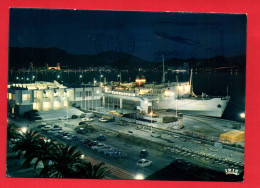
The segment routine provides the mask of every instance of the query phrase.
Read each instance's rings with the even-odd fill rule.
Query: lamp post
[[[80,84],[81,84],[82,74],[81,76],[80,74],[79,79]]]
[[[103,75],[101,73],[100,78],[100,83],[102,81]]]
[[[240,116],[243,120],[245,117],[245,113],[240,113]]]
[[[32,77],[32,80],[36,79],[35,78],[34,74]]]
[[[18,77],[16,77],[17,82],[19,80],[18,84],[19,82],[20,84],[20,78]]]

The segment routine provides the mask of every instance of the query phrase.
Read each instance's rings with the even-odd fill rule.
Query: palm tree
[[[80,165],[77,165],[77,178],[81,178],[96,179],[103,179],[109,171],[106,169],[108,168],[103,166],[105,165],[104,163],[100,163],[95,165],[93,165],[89,162],[83,161],[82,162]]]
[[[76,146],[70,146],[69,144],[63,145],[65,144],[57,144],[54,150],[55,150],[50,158],[50,161],[48,165],[44,166],[45,167],[41,170],[40,175],[41,177],[62,178],[76,178],[76,167],[82,163],[82,161],[81,157],[82,153],[78,151]]]
[[[50,162],[52,157],[54,154],[56,147],[54,140],[49,141],[43,140],[45,139],[40,139],[36,147],[36,148],[35,152],[31,155],[27,157],[24,163],[27,164],[36,159],[36,161],[34,163],[34,167],[35,171],[40,162],[41,163],[43,164],[43,168],[48,166]]]
[[[19,134],[19,132],[17,130],[18,126],[16,124],[12,123],[7,123],[7,140],[8,148],[9,150],[11,140],[17,139]]]
[[[35,155],[36,150],[37,152],[38,145],[40,138],[40,136],[37,131],[33,131],[27,130],[25,133],[21,132],[19,133],[17,139],[13,141],[12,142],[13,146],[12,148],[12,152],[18,152],[18,155],[19,159],[22,155],[25,159],[30,158],[31,158],[32,155]],[[24,163],[24,165],[27,164],[29,163]]]

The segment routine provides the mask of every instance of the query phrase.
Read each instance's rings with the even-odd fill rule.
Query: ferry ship
[[[230,100],[230,96],[219,96],[217,97],[209,96],[203,92],[201,95],[195,95],[193,91],[192,82],[192,71],[191,69],[190,80],[185,82],[179,82],[165,83],[164,58],[163,60],[163,75],[161,84],[147,84],[144,75],[138,75],[135,82],[131,83],[115,83],[109,86],[104,87],[103,93],[104,93],[106,97],[111,97],[120,99],[120,107],[121,109],[124,101],[135,101],[138,110],[148,114],[156,110],[162,110],[171,111],[182,112],[188,114],[216,117],[221,118]]]

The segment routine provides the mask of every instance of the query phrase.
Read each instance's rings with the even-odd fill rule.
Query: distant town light
[[[144,178],[145,177],[141,174],[137,174],[135,177],[136,180],[143,180]]]
[[[60,78],[60,75],[58,75],[57,78]]]
[[[16,77],[16,79],[19,79],[19,77]]]
[[[103,76],[104,75],[99,76],[102,78]]]
[[[81,78],[82,78],[82,75],[78,76]]]
[[[29,78],[26,79],[29,80]]]
[[[240,117],[243,118],[245,118],[245,113],[240,113]]]

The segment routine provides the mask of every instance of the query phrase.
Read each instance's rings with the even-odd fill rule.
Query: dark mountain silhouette
[[[33,48],[29,47],[25,48],[15,47],[9,47],[9,67],[12,68],[18,69],[23,67],[28,68],[32,61],[35,67],[45,67],[47,63],[50,66],[55,66],[59,63],[61,63],[61,67],[76,68],[86,68],[92,66],[104,66],[106,65],[120,69],[147,68],[154,68],[160,70],[162,66],[162,62],[154,62],[148,61],[132,55],[122,52],[104,52],[94,55],[77,55],[71,54],[63,50],[56,48]],[[245,55],[228,58],[220,56],[204,59],[180,59],[174,58],[165,60],[166,67],[176,67],[174,68],[188,67],[200,69],[206,69],[204,68],[213,69],[236,69],[245,70],[245,65],[246,59]]]

